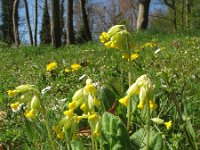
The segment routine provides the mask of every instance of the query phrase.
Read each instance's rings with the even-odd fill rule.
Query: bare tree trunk
[[[13,28],[15,43],[16,47],[18,47],[20,43],[19,39],[18,26],[18,10],[19,0],[15,0],[13,6]]]
[[[192,4],[192,0],[186,0],[187,13],[186,14],[186,27],[189,28],[190,28],[190,20],[191,10]]]
[[[181,0],[181,19],[182,29],[186,28],[185,27],[185,0]]]
[[[148,21],[149,9],[149,5],[151,0],[140,0],[139,3],[139,9],[137,21],[137,30],[146,29],[147,29],[148,25]]]
[[[31,27],[30,22],[29,15],[29,11],[28,7],[27,0],[24,0],[25,9],[26,15],[26,19],[28,31],[29,34],[30,44],[33,45],[33,39]]]
[[[73,26],[73,1],[71,0],[67,0],[67,11],[66,26],[66,32],[67,40],[67,44],[71,44],[74,43],[74,34],[73,29],[74,31]]]
[[[59,0],[51,0],[51,30],[52,44],[54,48],[57,48],[61,46],[61,37],[60,28],[59,9]]]
[[[170,2],[169,4],[168,0],[164,0],[164,1],[167,6],[173,10],[173,15],[174,13],[173,20],[174,31],[177,32],[177,15],[176,4],[176,0],[172,0],[171,4]]]
[[[83,22],[84,32],[85,36],[85,40],[87,41],[92,40],[92,38],[89,26],[88,18],[85,8],[85,0],[81,0],[80,3],[81,1],[81,7]]]
[[[38,0],[35,0],[35,2],[34,6],[35,4],[34,8],[35,6],[34,19],[34,45],[37,46],[37,35],[38,21]]]

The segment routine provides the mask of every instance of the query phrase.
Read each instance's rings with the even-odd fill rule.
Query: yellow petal
[[[127,107],[130,99],[130,96],[125,96],[125,97],[120,99],[119,102],[125,106]]]
[[[164,124],[168,130],[169,129],[170,129],[172,125],[172,121],[171,120],[169,121],[164,123]]]

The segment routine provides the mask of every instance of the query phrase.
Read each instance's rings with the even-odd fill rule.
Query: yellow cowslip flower
[[[14,103],[13,102],[10,106],[14,111],[18,110],[20,105],[20,103],[18,102]]]
[[[65,117],[66,116],[71,117],[73,116],[73,111],[74,110],[70,109],[64,112]]]
[[[66,68],[64,70],[65,73],[70,73],[72,71],[70,69]]]
[[[80,107],[80,109],[84,112],[86,112],[87,108],[88,110],[86,103],[83,103]]]
[[[76,104],[75,103],[77,102],[73,101],[69,103],[68,102],[68,107],[71,111],[72,110],[76,109]]]
[[[111,48],[112,41],[109,41],[105,43],[105,45],[107,48]]]
[[[130,96],[129,95],[125,96],[125,97],[120,99],[119,102],[125,106],[127,107],[130,100]]]
[[[56,62],[52,62],[50,63],[46,66],[46,70],[50,72],[51,71],[55,70],[57,67],[57,63]]]
[[[129,35],[129,34],[126,29],[124,25],[116,25],[112,27],[108,30],[107,34],[106,32],[103,32],[100,37],[100,41],[105,44],[106,47],[111,48],[122,49],[126,49],[127,47],[127,38]]]
[[[71,67],[72,71],[75,71],[81,68],[81,66],[80,65],[75,63],[76,64],[72,64]]]
[[[8,90],[7,93],[9,96],[15,96],[17,94],[16,90]]]
[[[56,126],[52,127],[52,130],[57,134],[59,134],[61,132],[61,128],[59,126]]]
[[[140,109],[143,109],[144,107],[144,102],[142,101],[136,106]]]
[[[29,110],[25,112],[25,117],[27,118],[31,118],[29,119],[34,118],[35,114],[34,110],[32,109],[30,110]]]
[[[109,41],[109,37],[108,33],[104,32],[103,31],[99,38],[102,43],[105,43],[108,39]]]
[[[153,101],[152,102],[150,99],[149,104],[150,109],[154,110],[157,109],[158,105]]]
[[[91,121],[96,121],[98,119],[98,115],[94,113],[94,114],[88,116],[88,120]]]
[[[62,140],[64,139],[64,132],[62,130],[58,135],[57,133],[57,137]]]
[[[99,104],[100,106],[101,102],[98,98],[94,97],[94,105],[98,106]]]
[[[122,55],[122,59],[127,59],[129,61],[131,59],[131,61],[137,59],[139,56],[137,53],[131,54],[131,57],[128,53],[123,53]],[[131,58],[128,57],[130,56]]]
[[[140,56],[139,55],[135,53],[136,54],[131,54],[131,61],[136,59]]]
[[[172,125],[172,120],[171,120],[167,122],[164,122],[164,126],[165,125],[167,129],[170,129]]]
[[[96,86],[95,88],[94,84],[89,84],[85,86],[85,89],[87,93],[95,93],[96,91]]]
[[[113,41],[110,46],[110,48],[118,48],[117,43],[116,41]]]

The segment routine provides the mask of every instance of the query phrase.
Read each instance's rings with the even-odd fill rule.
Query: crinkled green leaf
[[[115,100],[115,96],[113,92],[105,85],[101,86],[98,90],[98,98],[102,101],[102,105],[100,107],[99,105],[99,110],[100,112],[104,112],[111,108],[113,105]]]
[[[143,128],[140,129],[133,134],[130,138],[131,141],[133,145],[138,146],[138,149],[143,150],[147,149],[146,148],[147,138],[147,134],[145,129]],[[151,129],[150,134],[149,149],[152,150],[163,150],[163,140],[161,134],[153,130],[152,131]]]
[[[130,141],[129,136],[124,124],[120,119],[120,118],[110,113],[106,112],[103,114],[102,121],[102,133],[103,145],[104,149],[109,149],[107,148],[114,150],[119,150],[121,149],[126,150],[130,150]]]

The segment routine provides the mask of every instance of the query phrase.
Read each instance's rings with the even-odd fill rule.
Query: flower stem
[[[131,86],[132,80],[132,73],[131,68],[132,64],[131,59],[131,52],[129,42],[129,38],[127,34],[126,39],[127,43],[125,44],[127,44],[128,56],[129,56],[128,60],[129,64],[128,63],[129,69],[129,74],[128,72],[129,82],[129,88]],[[127,124],[127,129],[129,132],[130,128],[131,114],[131,108],[132,110],[131,105],[131,101],[130,99],[128,104],[127,111],[127,115],[128,119]]]
[[[173,100],[177,111],[180,119],[181,124],[182,126],[185,122],[182,116],[181,108],[180,107],[178,103],[178,101],[174,92],[172,91],[171,95],[172,99]],[[196,150],[196,147],[194,146],[192,138],[185,125],[183,126],[183,130],[188,140],[190,147],[194,150]]]
[[[46,111],[45,107],[42,101],[41,102],[41,107],[42,107],[41,111],[44,117],[46,127],[48,134],[49,142],[50,140],[52,150],[56,150],[54,143],[52,139],[52,136],[49,124]]]
[[[147,99],[147,137],[146,150],[150,149],[149,148],[150,134],[150,112],[149,99]]]
[[[68,150],[72,149],[70,147],[70,142],[67,142],[67,150]]]

